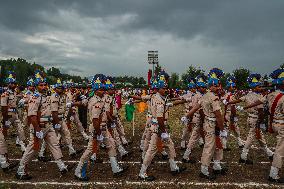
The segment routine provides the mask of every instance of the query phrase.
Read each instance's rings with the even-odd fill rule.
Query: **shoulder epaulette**
[[[34,95],[32,96],[37,98],[40,97],[40,94],[36,92],[37,93],[32,94]]]

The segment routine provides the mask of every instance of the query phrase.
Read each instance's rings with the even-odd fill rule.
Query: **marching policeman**
[[[8,86],[8,90],[1,95],[1,104],[3,120],[3,131],[4,137],[7,133],[7,131],[9,127],[13,126],[17,127],[18,135],[16,143],[21,147],[22,152],[24,152],[26,147],[24,142],[25,140],[25,135],[22,122],[20,121],[17,109],[18,103],[17,105],[18,99],[16,90],[16,81],[14,72],[9,72],[9,76],[6,80],[6,82]]]
[[[40,145],[40,141],[44,140],[49,148],[53,156],[61,174],[65,174],[68,170],[67,167],[62,160],[63,156],[59,145],[59,141],[55,131],[53,127],[52,121],[51,102],[50,96],[47,96],[47,83],[45,78],[43,78],[41,71],[36,71],[35,82],[37,86],[37,92],[33,94],[32,98],[28,101],[28,114],[30,123],[32,127],[30,129],[30,140],[25,152],[21,160],[16,174],[16,178],[20,180],[30,180],[32,177],[27,173],[26,168],[27,165],[31,160],[35,152],[39,150]]]
[[[260,80],[261,76],[260,74],[251,74],[248,78],[247,80],[251,89],[253,90],[249,92],[249,93],[236,100],[228,103],[229,104],[233,104],[241,102],[245,102],[248,106],[245,107],[237,106],[237,110],[242,111],[246,109],[248,113],[247,123],[249,127],[249,132],[243,149],[241,155],[239,162],[239,163],[252,164],[254,164],[252,160],[248,159],[248,155],[250,147],[251,147],[254,140],[256,139],[262,149],[271,160],[273,159],[273,153],[267,146],[265,138],[260,128],[260,124],[262,123],[263,119],[263,104],[261,104],[257,106],[251,107],[254,103],[259,102],[263,102],[263,96],[260,94],[261,90],[261,84]]]
[[[203,130],[202,126],[203,126],[204,119],[202,107],[197,112],[196,111],[191,119],[192,128],[192,132],[188,142],[187,147],[182,160],[185,163],[196,163],[196,160],[195,160],[191,157],[190,156],[194,147],[196,143],[202,139],[202,143],[203,141],[203,136],[201,135]],[[196,79],[197,92],[196,93],[192,98],[192,107],[193,107],[197,106],[199,101],[202,97],[207,91],[207,87],[206,78],[204,75],[198,75]],[[185,117],[182,118],[187,121],[184,122],[191,122]]]
[[[167,75],[163,70],[158,77],[158,91],[153,97],[151,101],[151,108],[152,118],[151,131],[152,129],[150,143],[144,159],[140,170],[139,177],[141,180],[150,181],[154,181],[155,177],[147,175],[147,169],[151,163],[154,157],[158,150],[157,145],[158,140],[161,140],[165,148],[168,148],[169,154],[168,153],[169,159],[171,174],[175,175],[181,173],[186,169],[183,167],[178,167],[175,160],[176,154],[174,144],[171,139],[169,133],[167,126],[167,120],[169,115],[167,103],[167,86],[166,79]]]
[[[196,106],[188,113],[187,117],[191,117],[196,111],[202,108],[205,116],[204,124],[203,128],[205,133],[205,142],[202,154],[201,161],[201,171],[200,176],[201,178],[214,179],[216,174],[224,174],[228,171],[226,168],[222,168],[220,162],[223,158],[223,147],[219,137],[226,137],[227,133],[224,129],[224,120],[222,115],[221,104],[218,95],[220,91],[220,82],[219,78],[223,76],[223,71],[217,68],[212,68],[207,76],[209,77],[208,82],[209,91],[201,98]],[[209,174],[209,168],[212,158],[214,163],[213,166],[213,174]]]
[[[92,137],[90,137],[87,148],[81,157],[75,171],[75,178],[82,181],[88,181],[89,177],[87,176],[87,172],[88,162],[90,157],[93,153],[97,154],[98,148],[99,143],[104,143],[108,151],[108,154],[111,165],[112,171],[115,176],[123,173],[126,169],[120,167],[117,161],[116,156],[116,152],[115,143],[109,132],[107,128],[107,116],[105,110],[105,101],[103,100],[104,90],[104,86],[105,76],[101,74],[98,74],[93,77],[92,84],[94,92],[92,97],[89,99],[88,106],[91,122],[92,123],[89,128],[89,132],[91,133]]]

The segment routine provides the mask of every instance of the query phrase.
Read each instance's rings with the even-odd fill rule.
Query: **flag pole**
[[[132,132],[134,138],[135,133],[135,110],[133,113],[132,126],[132,131],[133,133]]]

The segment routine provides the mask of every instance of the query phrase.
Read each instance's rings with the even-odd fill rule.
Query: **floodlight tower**
[[[152,76],[153,77],[154,77],[155,71],[155,63],[158,67],[159,62],[158,57],[158,51],[148,51],[148,63],[153,65]]]

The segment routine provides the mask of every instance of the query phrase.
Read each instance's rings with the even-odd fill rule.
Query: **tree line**
[[[43,66],[35,63],[28,63],[25,59],[20,58],[14,59],[0,60],[1,72],[1,78],[0,82],[2,86],[10,70],[14,71],[16,75],[17,80],[20,85],[25,85],[28,78],[34,75],[35,70],[39,69],[40,70],[45,71],[47,80],[51,83],[55,83],[58,77],[63,80],[72,80],[77,83],[81,83],[84,84],[88,83],[88,78],[83,78],[79,76],[71,75],[65,73],[61,73],[59,68],[52,67],[46,70]],[[177,73],[171,73],[169,80],[169,87],[172,88],[180,88],[178,89],[186,88],[187,82],[187,77],[196,77],[201,74],[205,74],[206,75],[204,70],[199,67],[197,67],[190,65],[186,71],[186,72],[180,75]],[[128,87],[143,88],[147,86],[147,83],[143,77],[128,76],[127,75],[121,76],[114,77],[114,82],[117,83],[118,87]],[[251,72],[249,69],[243,68],[239,68],[230,73],[225,73],[225,76],[221,80],[224,87],[227,78],[231,75],[235,76],[237,86],[242,89],[249,88],[246,80]],[[162,68],[159,64],[155,69],[156,76]],[[268,75],[264,75],[263,79],[268,79]],[[284,68],[284,63],[279,67]]]

